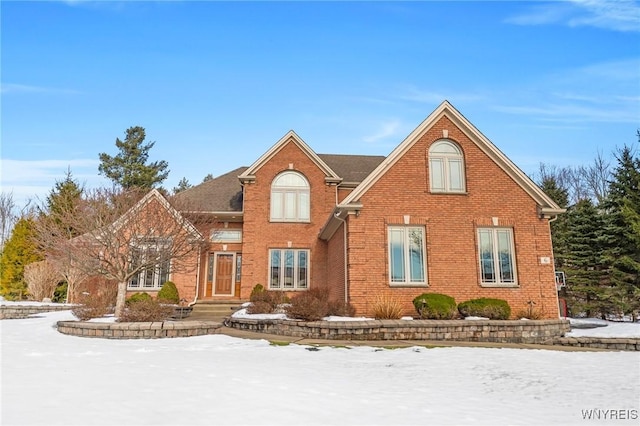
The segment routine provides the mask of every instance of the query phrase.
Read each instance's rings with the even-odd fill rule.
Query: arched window
[[[310,218],[310,188],[308,182],[304,176],[299,173],[291,171],[287,171],[278,175],[272,183],[271,190],[271,221],[282,222],[309,222]]]
[[[464,161],[462,151],[455,143],[445,140],[435,142],[430,148],[429,153],[430,185],[431,192],[440,192],[461,193],[465,192],[464,165]]]

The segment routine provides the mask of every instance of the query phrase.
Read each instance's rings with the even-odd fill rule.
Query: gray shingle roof
[[[227,173],[188,189],[177,194],[176,197],[190,206],[189,210],[207,212],[242,212],[242,188],[238,176],[244,172],[249,167],[241,167]],[[317,154],[336,174],[342,178],[344,183],[360,183],[384,160],[385,156],[349,155],[327,154]]]

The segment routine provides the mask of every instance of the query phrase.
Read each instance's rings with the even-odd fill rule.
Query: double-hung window
[[[169,281],[170,277],[170,260],[168,260],[165,251],[170,243],[162,240],[149,240],[131,249],[130,266],[131,270],[139,270],[130,280],[128,284],[128,289],[136,289],[159,290],[165,282]]]
[[[517,286],[514,242],[512,229],[508,228],[478,228],[478,240],[479,262],[481,280],[481,284],[487,286]]]
[[[269,289],[280,290],[296,290],[308,288],[309,270],[309,250],[303,249],[271,249],[269,252]]]
[[[391,226],[388,228],[389,272],[391,285],[406,286],[426,286],[427,282],[426,275],[425,237],[425,228],[414,226]]]
[[[463,155],[461,150],[457,145],[450,141],[442,140],[433,144],[429,150],[430,188],[431,192],[458,193],[465,193],[464,162]]]
[[[271,221],[278,222],[309,222],[310,218],[310,189],[309,184],[305,177],[299,173],[291,171],[287,171],[277,176],[272,183],[271,190]]]

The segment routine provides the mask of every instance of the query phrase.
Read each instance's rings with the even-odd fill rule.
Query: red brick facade
[[[221,216],[207,228],[199,229],[204,238],[210,238],[212,228],[242,230],[242,242],[214,243],[193,262],[200,263],[196,273],[171,277],[187,300],[248,299],[253,287],[259,283],[268,288],[270,272],[269,249],[309,249],[308,286],[328,286],[332,298],[348,301],[355,306],[358,315],[370,315],[372,304],[378,296],[392,297],[401,302],[407,315],[416,314],[411,301],[415,296],[427,292],[443,293],[452,296],[458,302],[481,297],[494,297],[508,300],[514,314],[531,306],[545,318],[558,318],[558,309],[549,221],[562,211],[446,101],[357,186],[342,186],[336,174],[302,141],[293,133],[288,134],[239,177],[242,187],[242,212],[232,219]],[[390,286],[388,226],[420,226],[424,231],[426,286]],[[516,283],[508,287],[492,287],[481,284],[478,242],[478,227],[510,229],[513,235]],[[270,218],[272,184],[279,173],[296,171],[305,177],[309,185],[310,207],[309,221],[301,222],[274,222]],[[462,151],[465,191],[460,193],[435,193],[430,190],[429,149],[433,143],[443,139],[453,142]],[[236,271],[233,291],[216,295],[214,284],[216,255],[230,253],[241,269]]]

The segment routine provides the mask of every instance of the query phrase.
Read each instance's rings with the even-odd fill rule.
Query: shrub
[[[273,306],[269,303],[265,301],[253,301],[246,309],[247,313],[252,314],[263,314],[272,313],[274,310]]]
[[[260,284],[256,284],[253,288],[251,294],[250,293],[250,298],[253,298],[255,294],[257,294],[265,291],[264,287]]]
[[[117,322],[158,322],[163,321],[171,317],[174,312],[174,307],[163,304],[151,299],[141,300],[143,299],[128,304],[122,315],[118,318]]]
[[[101,292],[94,295],[88,294],[83,294],[80,299],[80,305],[74,307],[72,310],[73,315],[77,317],[79,320],[84,321],[94,318],[99,318],[105,315],[113,312],[113,305],[108,293]]]
[[[307,321],[317,321],[328,315],[329,310],[328,291],[323,288],[313,288],[294,296],[291,300],[291,304],[284,309],[288,317],[292,318],[301,319]]]
[[[162,286],[160,290],[157,295],[157,300],[161,303],[174,304],[178,304],[180,300],[178,290],[175,284],[170,281],[166,281]]]
[[[54,292],[54,297],[53,295],[52,301],[55,303],[62,303],[66,302],[67,298],[68,284],[66,281],[58,284]]]
[[[458,305],[458,310],[460,314],[466,317],[469,316],[474,316],[485,317],[491,319],[499,319],[504,320],[509,318],[511,311],[510,307],[506,301],[501,299],[484,298],[480,298],[463,302]]]
[[[454,298],[443,294],[433,293],[424,293],[413,299],[413,303],[420,318],[425,319],[453,319],[456,315],[456,308],[457,306]]]
[[[259,303],[265,303],[269,305],[271,309],[269,312],[259,312],[262,313],[269,313],[274,311],[282,304],[289,303],[290,301],[289,297],[285,293],[281,291],[263,291],[254,292],[250,297],[250,301],[254,304]],[[249,309],[247,313],[259,313],[257,312],[249,312]],[[260,309],[266,309],[266,305],[265,307]]]
[[[375,319],[401,319],[403,310],[401,303],[395,299],[390,297],[384,296],[378,296],[373,304],[372,308],[373,314]]]
[[[328,311],[327,315],[334,316],[353,317],[355,314],[355,310],[354,306],[347,302],[340,300],[330,300],[328,303]]]
[[[152,296],[150,294],[143,292],[141,293],[139,292],[132,295],[128,298],[126,300],[126,305],[128,306],[134,303],[141,301],[149,301],[153,300]]]

